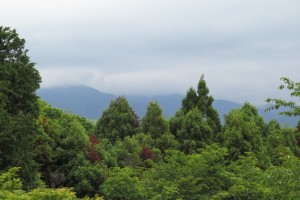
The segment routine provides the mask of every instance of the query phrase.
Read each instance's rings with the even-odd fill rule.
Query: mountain
[[[92,119],[96,119],[100,117],[102,113],[102,111],[108,107],[111,100],[112,100],[116,97],[110,94],[104,93],[89,87],[83,86],[69,86],[67,87],[56,87],[52,88],[40,89],[37,91],[37,95],[42,99],[49,103],[54,107],[60,108],[65,111],[69,112]]]
[[[65,111],[69,112],[92,119],[98,119],[102,113],[109,105],[110,101],[117,97],[115,95],[104,93],[92,88],[84,86],[70,86],[66,87],[42,88],[37,91],[37,95],[54,107],[60,108]],[[158,101],[163,111],[164,116],[167,118],[173,117],[175,113],[181,106],[181,102],[185,95],[174,94],[172,95],[160,95],[152,96],[130,95],[125,95],[129,103],[133,108],[139,117],[142,118],[146,112],[147,106],[150,101]],[[259,114],[263,116],[266,122],[272,119],[278,120],[282,125],[287,124],[290,126],[296,126],[299,118],[286,117],[278,115],[278,111],[264,112],[268,105],[258,107]],[[231,101],[216,99],[213,104],[214,108],[218,111],[222,122],[224,123],[224,115],[228,113],[235,108],[240,108],[242,105]]]
[[[66,86],[68,87],[63,87],[43,88],[38,90],[37,94],[40,98],[44,100],[50,104],[54,107],[61,108],[62,110],[86,117],[90,119],[98,119],[101,115],[104,110],[108,107],[110,102],[118,96],[110,94],[101,92],[92,88],[84,86]],[[161,106],[163,110],[163,114],[168,118],[174,115],[177,110],[181,107],[181,102],[184,96],[175,94],[173,95],[143,96],[129,95],[125,95],[129,103],[133,108],[139,117],[143,117],[146,111],[148,105],[150,101],[158,101]]]

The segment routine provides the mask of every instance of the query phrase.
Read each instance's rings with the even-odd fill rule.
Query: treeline
[[[221,125],[218,113],[212,106],[214,99],[210,94],[203,75],[200,79],[197,88],[190,88],[182,102],[182,106],[170,120],[165,119],[157,102],[151,102],[144,117],[140,120],[124,96],[116,98],[102,114],[96,124],[82,117],[67,113],[51,106],[37,97],[35,93],[41,80],[38,72],[24,50],[25,40],[19,38],[17,33],[9,28],[0,27],[0,195],[0,199],[75,199],[79,198],[112,199],[240,199],[298,199],[300,195],[300,128],[283,127],[275,120],[266,123],[258,113],[256,108],[249,103],[245,103],[242,108],[233,110],[225,116],[225,124]],[[293,84],[294,94],[299,95],[299,83],[288,82],[289,85]],[[277,107],[285,101],[276,102]]]

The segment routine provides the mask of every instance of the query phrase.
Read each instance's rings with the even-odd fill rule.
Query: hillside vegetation
[[[112,100],[95,124],[85,118],[54,108],[36,96],[41,79],[38,72],[26,54],[25,40],[20,39],[16,31],[5,27],[0,27],[0,186],[0,199],[113,199],[117,200],[128,199],[154,199],[158,200],[179,199],[213,199],[217,200],[242,199],[300,199],[300,124],[296,127],[283,127],[275,120],[266,123],[252,104],[246,103],[240,108],[233,109],[225,117],[224,125],[221,124],[219,114],[213,106],[214,98],[210,95],[204,76],[200,77],[197,88],[189,88],[180,108],[168,121],[163,115],[161,107],[157,102],[150,102],[143,118],[139,119],[125,97],[121,96]],[[275,105],[269,109],[277,109],[284,105],[291,109],[282,114],[300,116],[299,106],[294,103],[278,99],[267,99]],[[300,97],[300,84],[285,78],[282,88],[288,87],[294,97]]]

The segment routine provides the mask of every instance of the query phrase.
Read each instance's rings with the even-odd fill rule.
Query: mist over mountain
[[[95,89],[82,85],[80,86],[68,86],[64,87],[42,88],[37,91],[38,96],[53,106],[72,113],[91,119],[98,119],[102,113],[109,105],[110,101],[118,96],[101,92]],[[170,95],[158,95],[154,96],[132,95],[125,95],[129,103],[133,108],[139,117],[142,118],[146,112],[147,106],[150,101],[157,101],[161,107],[166,118],[172,117],[181,106],[182,99],[186,96],[178,94],[174,94]],[[258,107],[259,114],[264,117],[265,121],[275,119],[279,121],[281,125],[295,126],[300,118],[292,117],[279,116],[277,111],[264,112],[268,105]],[[219,113],[222,123],[224,123],[224,115],[231,111],[232,109],[241,107],[242,105],[238,103],[226,100],[216,99],[213,104],[214,107]]]

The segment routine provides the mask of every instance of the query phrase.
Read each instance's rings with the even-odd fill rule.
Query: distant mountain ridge
[[[54,107],[60,108],[65,111],[73,113],[91,119],[98,119],[104,110],[108,107],[110,102],[118,96],[101,92],[95,89],[85,86],[68,86],[66,87],[42,88],[37,91],[38,96],[50,104]],[[142,118],[146,112],[147,106],[150,101],[158,101],[163,111],[164,116],[167,118],[174,116],[175,112],[180,109],[182,100],[186,96],[178,94],[171,95],[157,95],[153,96],[131,95],[125,95],[129,103],[133,108],[139,117]],[[287,124],[294,127],[300,118],[295,118],[279,116],[277,111],[264,112],[266,106],[263,106],[258,108],[259,114],[263,116],[266,122],[272,119],[277,119],[282,125]],[[222,122],[224,122],[224,115],[231,111],[232,109],[241,107],[242,105],[231,101],[216,99],[213,104],[214,108],[218,111]]]

